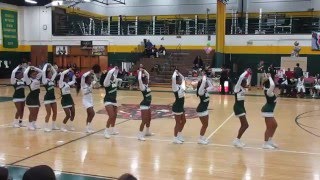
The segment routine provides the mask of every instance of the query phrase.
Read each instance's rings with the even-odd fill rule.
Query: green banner
[[[2,29],[3,47],[6,48],[18,48],[18,21],[17,13],[16,11],[2,10],[1,11],[1,17]]]

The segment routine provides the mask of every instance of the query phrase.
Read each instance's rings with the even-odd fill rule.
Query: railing
[[[55,14],[53,20],[53,35],[60,35],[71,36],[73,35],[84,36],[88,35],[93,36],[120,35],[201,35],[211,35],[215,34],[216,28],[215,26],[216,20],[212,19],[203,20],[199,19],[191,19],[178,17],[174,19],[157,21],[156,18],[150,18],[150,20],[143,20],[139,21],[129,20],[120,21],[104,20],[99,20],[72,14]],[[226,20],[226,34],[309,34],[314,31],[320,31],[320,17],[316,16],[312,17],[286,17],[285,15],[273,14],[265,14],[255,18],[249,18],[249,16],[243,17],[238,17],[237,14],[233,14],[232,18]]]

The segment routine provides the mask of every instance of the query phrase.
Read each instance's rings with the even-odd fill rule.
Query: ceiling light
[[[52,1],[52,6],[59,6],[63,5],[63,1],[61,0],[55,0],[57,1]]]
[[[83,2],[91,2],[91,0],[83,0]]]
[[[33,4],[37,4],[37,2],[33,0],[25,0],[25,2]]]

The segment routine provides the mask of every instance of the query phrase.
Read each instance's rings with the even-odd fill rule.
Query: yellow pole
[[[222,3],[221,1],[217,0],[217,11],[216,30],[216,49],[214,66],[217,67],[221,67],[224,63],[224,59],[225,55],[224,54],[225,40],[226,22],[226,4]]]

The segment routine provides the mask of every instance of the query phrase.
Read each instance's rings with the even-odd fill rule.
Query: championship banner
[[[18,48],[18,28],[17,13],[16,11],[2,10],[1,11],[1,18],[2,28],[3,46],[5,48]]]

